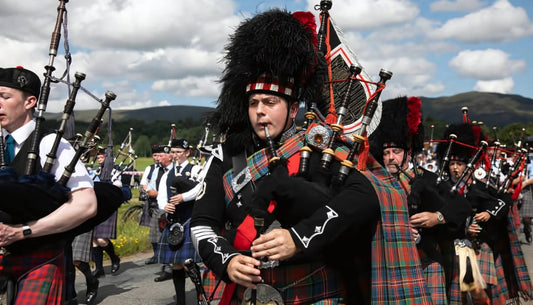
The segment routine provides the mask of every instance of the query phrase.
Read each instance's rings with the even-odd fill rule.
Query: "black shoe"
[[[532,241],[531,229],[530,225],[524,225],[524,227],[523,232],[524,232],[527,243],[531,243]]]
[[[105,275],[105,273],[103,269],[97,269],[93,272],[93,276],[96,278],[104,277]]]
[[[117,272],[119,270],[120,266],[120,258],[117,256],[115,260],[112,261],[112,265],[111,272],[113,274]]]
[[[72,299],[65,302],[65,305],[78,305],[77,299],[75,298]]]
[[[152,257],[146,260],[145,263],[146,265],[153,264],[157,263],[157,260],[155,256],[152,256]]]
[[[163,274],[153,280],[156,282],[160,282],[168,280],[172,278],[172,274],[167,272],[163,272]]]
[[[96,278],[94,282],[93,283],[89,284],[88,284],[86,296],[86,302],[88,305],[92,305],[96,304],[96,299],[98,290],[99,282]]]

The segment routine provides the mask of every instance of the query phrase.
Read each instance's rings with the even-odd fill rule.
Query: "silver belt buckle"
[[[252,176],[247,166],[242,171],[235,175],[231,182],[232,188],[235,193],[239,193],[239,192],[246,184],[252,180]]]
[[[276,267],[279,266],[279,260],[269,260],[261,263],[260,269],[271,269]]]

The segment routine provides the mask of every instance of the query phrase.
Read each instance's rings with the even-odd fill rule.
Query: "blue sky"
[[[529,0],[332,0],[331,17],[344,33],[344,37],[368,75],[376,81],[378,71],[383,67],[395,74],[381,96],[386,99],[402,95],[414,95],[431,97],[448,96],[472,90],[516,94],[533,99],[533,21],[533,2]],[[111,90],[119,96],[111,106],[115,109],[131,109],[167,105],[187,105],[214,106],[219,88],[216,80],[221,76],[223,51],[228,36],[244,18],[273,7],[281,7],[290,10],[310,10],[318,14],[313,8],[320,0],[311,1],[195,0],[183,5],[181,1],[161,0],[156,2],[145,0],[92,0],[67,2],[69,39],[72,60],[71,75],[78,71],[86,73],[88,78],[81,85],[101,98],[106,90]],[[21,2],[0,0],[0,29],[0,41],[2,45],[1,67],[21,65],[42,74],[48,61],[48,48],[57,13],[58,0],[30,0]],[[54,85],[47,108],[51,112],[61,112],[67,96],[65,85]],[[79,95],[75,109],[96,109],[99,105],[86,95]],[[55,64],[57,71],[53,74],[58,77],[64,69],[64,51],[62,43]]]

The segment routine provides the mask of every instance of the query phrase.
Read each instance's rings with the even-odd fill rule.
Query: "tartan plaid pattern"
[[[90,231],[79,235],[75,237],[72,243],[72,247],[73,261],[77,261],[88,262],[92,261],[91,251],[92,245],[92,231]]]
[[[492,250],[487,243],[482,243],[480,246],[479,254],[476,255],[477,257],[479,269],[482,276],[486,283],[488,284],[497,285],[497,277],[494,259],[494,255]]]
[[[18,283],[17,294],[15,304],[62,304],[62,300],[65,270],[63,250],[58,250],[40,250],[24,255],[6,255],[0,256],[0,275],[5,276],[10,276],[18,279]]]
[[[517,281],[518,291],[520,295],[526,300],[533,300],[533,288],[527,267],[518,237],[518,229],[520,225],[520,220],[517,205],[512,205],[509,211],[508,218],[508,231],[510,243],[510,247]]]
[[[190,222],[182,223],[184,225],[185,233],[185,237],[182,245],[178,250],[174,251],[169,247],[168,240],[169,231],[171,224],[167,224],[167,225],[163,231],[159,242],[154,255],[158,258],[158,263],[165,264],[184,263],[186,259],[192,258],[196,262],[202,261],[201,259],[195,250],[190,235]],[[184,216],[189,220],[191,216],[191,211],[189,210],[187,215]]]
[[[159,209],[158,209],[154,211],[153,217],[150,218],[149,230],[148,235],[148,241],[151,243],[158,243],[161,238],[161,232],[159,228],[159,223],[158,221],[159,217],[166,211]]]
[[[379,199],[381,211],[381,221],[378,225],[372,244],[372,304],[431,304],[431,298],[427,289],[417,249],[413,241],[408,222],[409,221],[406,200],[406,195],[399,184],[374,158],[369,155],[367,161],[367,171],[362,172],[371,182]]]
[[[501,256],[496,259],[495,264],[497,275],[497,285],[491,286],[490,288],[492,305],[505,305],[509,297],[509,292],[506,281]]]
[[[449,298],[449,304],[452,305],[462,305],[462,296],[460,288],[459,277],[459,262],[458,257],[456,254],[453,259],[453,263],[452,278],[448,294]]]
[[[370,156],[367,157],[367,166],[370,170],[362,172],[373,185],[379,198],[381,207],[381,221],[378,225],[376,234],[372,243],[373,254],[372,279],[372,304],[431,304],[431,299],[426,286],[417,250],[414,244],[408,222],[408,215],[406,201],[406,196],[398,182]],[[268,172],[268,159],[267,150],[261,150],[247,159],[253,181]],[[298,152],[303,145],[303,133],[299,133],[284,144],[278,151],[279,157],[287,157]],[[230,169],[224,176],[224,188],[228,204],[233,199],[234,195],[231,184],[234,174]],[[340,148],[335,151],[339,156],[347,152],[347,148]]]
[[[35,268],[25,275],[18,283],[18,292],[15,300],[15,304],[50,305],[63,304],[63,287],[65,283],[65,274],[64,257],[62,254],[53,260],[53,261]]]
[[[48,249],[46,250],[37,250],[30,253],[16,254],[0,255],[0,276],[4,276],[13,277],[18,279],[31,269],[44,264],[52,259],[63,255],[63,249]]]
[[[404,191],[408,194],[410,194],[411,190],[411,185],[409,180],[407,176],[403,174],[400,174],[398,178],[399,178],[398,181]],[[410,172],[408,169],[407,172]]]
[[[272,269],[262,269],[262,275],[264,282],[276,288],[280,293],[285,305],[298,304],[312,304],[324,299],[324,304],[336,304],[334,300],[339,300],[341,295],[341,287],[339,287],[340,280],[338,274],[318,264],[303,264],[299,265],[281,266]],[[230,304],[241,304],[242,299],[245,289],[243,286],[237,286],[236,291]],[[291,286],[286,289],[282,289],[288,286]],[[298,281],[295,285],[292,284]]]
[[[270,91],[280,93],[292,97],[294,96],[295,86],[295,81],[293,77],[290,77],[285,80],[285,84],[281,84],[280,79],[276,76],[271,75],[266,73],[264,73],[259,76],[257,80],[248,83],[246,87],[246,93],[253,91]]]
[[[148,201],[142,201],[142,211],[139,223],[140,226],[145,226],[149,227],[150,226],[151,218],[149,211],[149,205]]]
[[[519,211],[520,215],[520,217],[533,217],[533,187],[532,185],[528,185],[522,190],[522,194],[523,198],[522,199],[522,203],[521,207]]]
[[[285,304],[299,304],[317,302],[317,304],[337,304],[340,300],[340,280],[337,275],[332,273],[330,269],[325,269],[312,276],[308,279],[297,285],[286,290],[282,295]],[[284,283],[288,284],[295,280],[301,279],[315,270],[315,266],[311,267],[307,264],[305,265],[277,267],[271,272],[266,271],[263,277],[266,283],[276,283],[276,287]],[[248,168],[254,181],[260,178],[269,172],[268,166],[270,157],[267,149],[263,149],[255,153],[247,159]],[[304,144],[305,133],[301,132],[295,135],[286,141],[277,151],[279,157],[289,159],[292,157],[296,157],[300,149]],[[229,170],[224,177],[224,188],[226,196],[226,202],[229,203],[235,195],[231,186],[231,182],[234,176],[233,170]],[[240,300],[244,291],[243,287],[237,286],[237,291],[232,294],[233,296],[231,303],[240,304]]]
[[[268,152],[270,148],[265,148],[258,151],[248,158],[248,167],[253,181],[257,180],[269,172],[268,166],[270,158]],[[299,152],[300,148],[304,146],[305,133],[300,132],[287,140],[277,151],[280,158],[288,158]],[[231,182],[235,174],[231,168],[224,176],[224,189],[226,196],[226,202],[229,203],[235,195],[231,186]]]
[[[208,298],[212,298],[213,300],[217,300],[221,299],[223,291],[225,287],[225,282],[215,275],[211,270],[204,266],[202,272],[202,284]],[[218,288],[217,286],[218,283]]]
[[[116,233],[117,215],[117,211],[115,211],[109,218],[96,226],[95,226],[93,230],[94,238],[101,238],[116,239]]]
[[[433,305],[448,305],[447,300],[445,275],[443,267],[437,262],[432,260],[428,257],[425,257],[422,261],[423,270],[426,283],[428,289],[429,289],[433,303]]]

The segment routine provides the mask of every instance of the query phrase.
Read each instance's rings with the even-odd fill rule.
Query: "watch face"
[[[443,217],[442,214],[438,213],[437,216],[438,221],[441,222],[443,221]]]
[[[23,230],[23,235],[26,236],[31,234],[32,232],[30,228],[28,227],[24,227]]]

